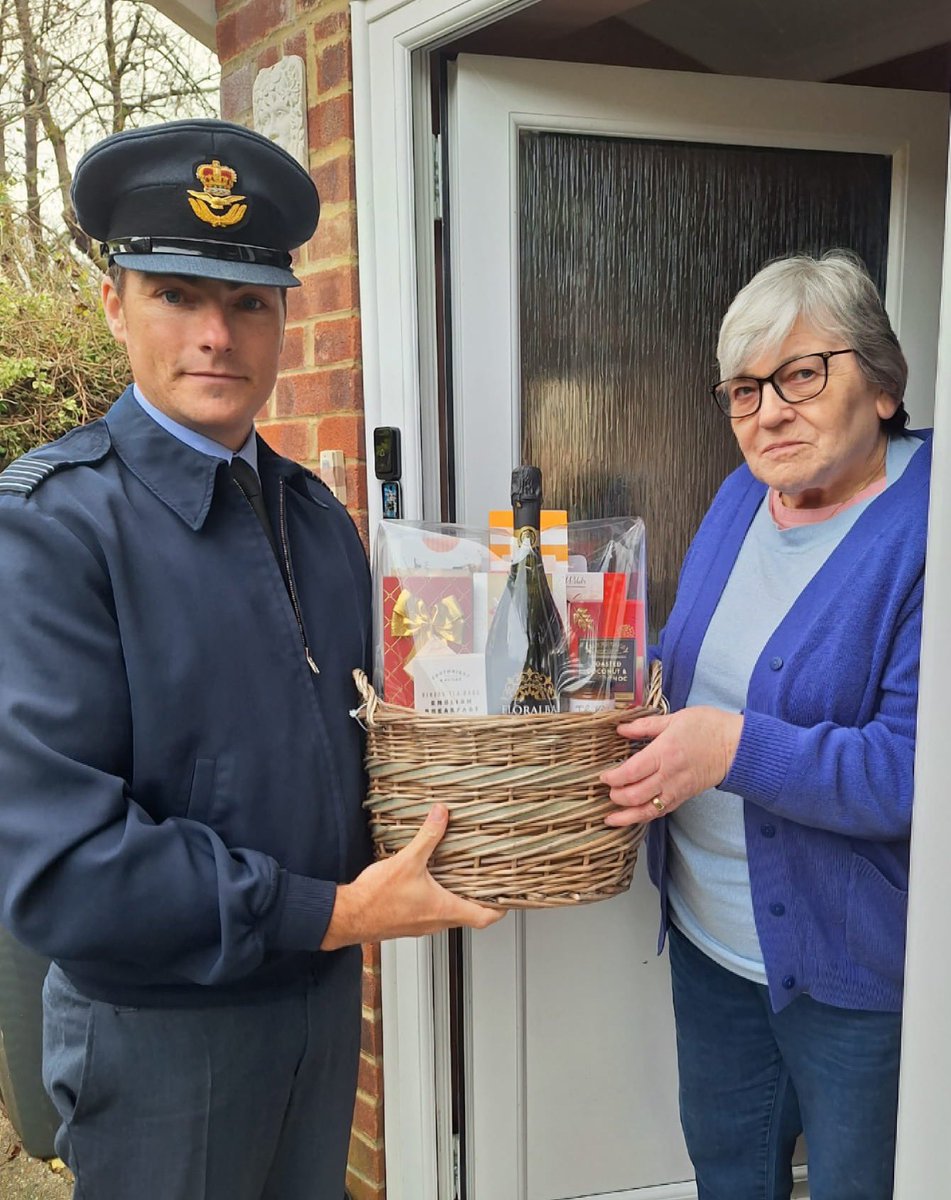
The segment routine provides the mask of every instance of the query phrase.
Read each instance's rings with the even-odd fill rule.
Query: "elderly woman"
[[[792,1153],[799,1132],[806,1132],[811,1200],[887,1200],[892,1194],[921,615],[930,465],[930,435],[904,433],[905,360],[871,280],[853,256],[835,251],[818,260],[801,256],[769,264],[737,295],[723,322],[717,351],[723,378],[712,391],[747,461],[721,487],[686,556],[674,607],[659,646],[673,715],[633,721],[620,732],[649,744],[604,777],[618,810],[606,819],[611,826],[649,821],[649,860],[669,938],[680,1079],[681,1119],[702,1200],[777,1200],[790,1195]]]

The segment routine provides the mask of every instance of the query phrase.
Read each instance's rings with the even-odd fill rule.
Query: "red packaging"
[[[414,656],[422,651],[464,653],[472,651],[472,576],[458,573],[438,576],[384,576],[382,593],[384,697],[387,702],[408,707],[414,705],[414,682],[407,668]]]
[[[622,589],[627,582],[623,575],[609,574],[604,577],[605,601],[576,600],[568,602],[569,624],[569,654],[572,662],[579,666],[582,658],[580,642],[593,640],[597,642],[596,654],[602,671],[610,675],[614,684],[616,701],[619,707],[642,704],[644,692],[644,662],[646,643],[645,605],[640,601],[625,599]],[[586,656],[590,662],[591,648]]]

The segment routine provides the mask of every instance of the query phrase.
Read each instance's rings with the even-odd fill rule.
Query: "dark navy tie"
[[[281,560],[273,530],[265,504],[259,478],[253,467],[244,459],[236,455],[231,459],[231,470],[235,480],[245,495],[262,525],[279,565]]]

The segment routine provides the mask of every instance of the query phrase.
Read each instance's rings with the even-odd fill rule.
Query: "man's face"
[[[285,313],[283,297],[278,287],[231,283],[196,277],[155,274],[126,270],[121,297],[110,278],[103,281],[102,296],[106,318],[113,336],[126,347],[135,381],[148,401],[174,420],[236,451],[247,439],[255,413],[261,409],[274,387],[283,341]]]

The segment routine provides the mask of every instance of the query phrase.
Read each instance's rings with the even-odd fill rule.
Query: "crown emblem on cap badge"
[[[222,164],[215,158],[211,163],[200,164],[195,171],[196,177],[203,186],[203,191],[188,190],[189,203],[196,216],[204,222],[216,227],[229,227],[238,224],[246,214],[248,205],[241,202],[246,200],[246,196],[230,194],[237,181],[237,172],[232,168]]]

